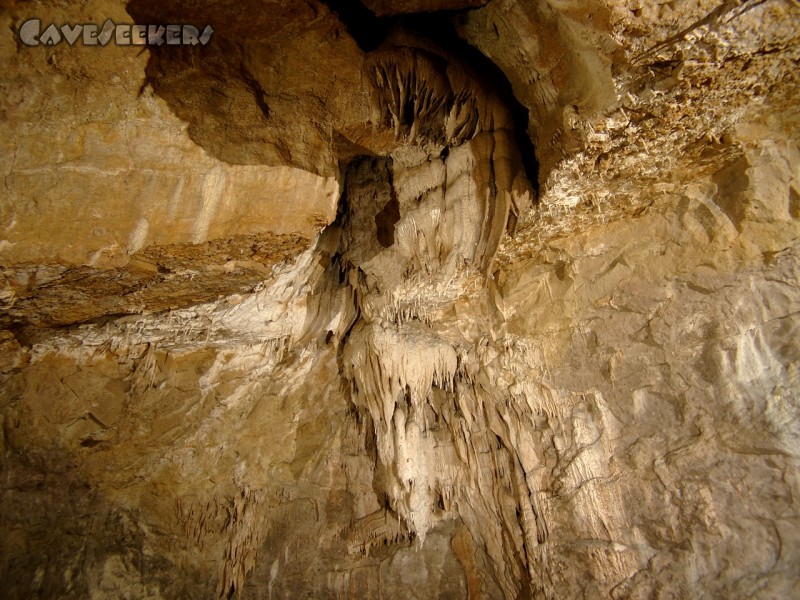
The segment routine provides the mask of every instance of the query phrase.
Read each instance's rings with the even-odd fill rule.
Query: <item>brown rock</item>
[[[103,1],[81,6],[9,4],[2,14],[2,166],[0,328],[0,589],[7,598],[563,598],[791,598],[798,592],[800,399],[800,147],[798,8],[793,3],[487,2],[364,2],[381,20],[336,2],[198,3],[133,0],[125,6]],[[38,10],[47,23],[118,22],[211,24],[216,32],[207,46],[150,48],[20,45],[17,28]]]

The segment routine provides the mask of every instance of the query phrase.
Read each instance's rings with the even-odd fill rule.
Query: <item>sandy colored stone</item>
[[[0,52],[9,59],[2,78],[0,297],[0,589],[4,598],[87,598],[792,598],[800,591],[800,396],[800,168],[796,5],[786,2],[486,2],[364,3],[378,14],[454,9],[436,17],[494,63],[500,72],[479,74],[464,47],[443,35],[425,36],[402,18],[373,49],[358,46],[363,34],[323,2],[196,3],[135,1],[45,8],[48,19],[186,20],[213,24],[218,35],[207,49],[137,53],[125,48],[17,48],[12,29],[33,9],[25,3],[4,8]],[[529,180],[530,158],[521,135],[537,146],[538,182]],[[505,78],[519,105],[502,93]]]

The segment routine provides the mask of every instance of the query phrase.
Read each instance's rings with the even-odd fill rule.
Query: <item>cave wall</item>
[[[0,523],[0,589],[7,598],[334,598],[789,598],[798,594],[800,558],[798,487],[800,327],[800,149],[798,145],[798,7],[790,2],[690,3],[524,1],[375,3],[353,10],[334,2],[277,2],[267,5],[135,1],[42,8],[46,21],[191,22],[213,24],[216,38],[203,48],[21,47],[15,31],[33,8],[23,2],[5,5],[0,50],[11,66],[3,75],[4,171],[0,356]],[[497,67],[486,70],[463,42]]]

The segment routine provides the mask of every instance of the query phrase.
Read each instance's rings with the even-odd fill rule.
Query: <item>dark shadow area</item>
[[[388,248],[394,244],[395,236],[395,225],[401,219],[400,206],[397,198],[393,196],[375,216],[375,220],[377,231],[377,237],[378,241],[384,248]]]
[[[396,18],[379,18],[358,0],[322,0],[326,5],[336,14],[345,26],[349,34],[363,51],[369,52],[377,48],[384,40],[396,21]]]

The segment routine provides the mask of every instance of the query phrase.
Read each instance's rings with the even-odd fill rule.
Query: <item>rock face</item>
[[[8,3],[2,10],[2,140],[0,394],[0,589],[6,598],[791,598],[800,594],[800,163],[800,8],[780,0],[730,2],[520,1],[198,3],[101,0],[76,7]],[[48,23],[190,23],[215,29],[209,44],[194,46],[23,46],[16,38],[21,23],[34,16]]]

